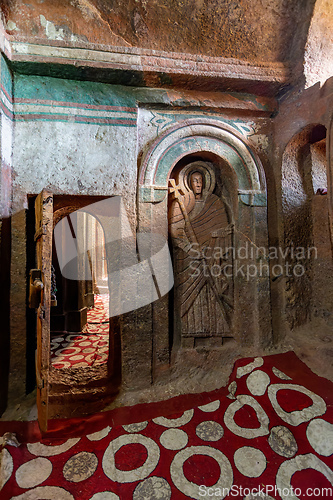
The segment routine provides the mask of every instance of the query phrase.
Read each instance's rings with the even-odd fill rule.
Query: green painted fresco
[[[126,88],[119,86],[114,86],[110,87],[110,85],[93,82],[87,82],[59,79],[51,77],[31,76],[15,74],[14,78],[15,86],[15,98],[18,99],[22,98],[31,100],[35,102],[46,100],[62,102],[68,102],[92,105],[104,105],[124,107],[135,107],[136,102],[134,96]]]
[[[149,187],[143,186],[145,187],[140,187],[140,201],[144,203],[157,203],[162,202],[168,192],[168,188],[162,189],[155,190],[154,187]]]
[[[159,163],[155,183],[159,186],[166,186],[169,171],[174,162],[183,156],[197,152],[201,150],[215,151],[217,155],[223,158],[230,164],[231,164],[237,176],[239,184],[239,189],[243,189],[245,190],[252,189],[247,173],[246,167],[243,160],[236,150],[229,145],[219,140],[206,137],[189,137],[176,144],[165,153]]]
[[[13,72],[15,80],[15,97],[34,100],[48,100],[96,105],[106,105],[124,107],[136,107],[140,104],[173,105],[177,111],[181,108],[192,109],[202,113],[201,108],[210,104],[201,94],[199,98],[182,95],[181,90],[176,96],[172,90],[160,88],[150,88],[146,86],[143,76],[133,72],[117,70],[103,70],[99,68],[77,68],[73,66],[35,63],[10,62],[10,67]],[[268,106],[256,96],[248,94],[225,93],[241,103],[252,103],[258,111],[269,111]],[[176,116],[176,120],[185,118],[183,116]],[[221,103],[223,100],[223,93],[221,93]]]
[[[7,63],[7,62],[6,58],[2,55],[1,56],[1,84],[9,95],[12,95],[12,77],[11,72]]]
[[[13,72],[28,75],[34,75],[81,81],[88,81],[122,85],[135,86],[141,87],[145,85],[142,73],[136,71],[93,67],[69,64],[30,62],[32,61],[12,61],[11,65]]]
[[[250,137],[251,135],[255,134],[255,130],[251,121],[248,124],[246,119],[242,118],[236,118],[230,119],[224,116],[222,116],[213,111],[208,112],[204,112],[201,110],[189,112],[188,110],[181,113],[176,109],[172,112],[163,112],[152,109],[149,110],[152,115],[150,123],[157,128],[157,135],[164,133],[169,127],[176,123],[187,119],[210,118],[217,120],[232,126],[236,131],[246,137]]]
[[[163,73],[157,74],[158,88],[152,89],[146,84],[144,72],[118,69],[92,67],[69,64],[41,63],[16,61],[10,63],[14,73],[29,76],[39,76],[56,78],[62,81],[67,80],[75,80],[78,82],[83,82],[96,83],[109,85],[122,86],[126,87],[129,94],[131,89],[136,87],[135,91],[130,97],[126,96],[125,101],[134,102],[172,104],[178,107],[191,107],[198,106],[198,108],[209,105],[209,101],[206,101],[202,93],[199,99],[181,95],[177,97],[173,95],[170,97],[169,93],[173,94],[173,83],[172,75],[167,75]],[[252,103],[256,109],[265,112],[272,112],[271,104],[257,96],[251,94],[241,93],[226,93],[235,99],[240,104]],[[132,104],[120,104],[129,106]]]
[[[130,87],[119,85],[112,85],[103,83],[86,81],[79,81],[43,76],[27,75],[15,73],[14,77],[15,87],[15,99],[23,98],[36,102],[45,100],[103,106],[110,106],[136,108],[139,102],[158,103],[163,104],[168,102],[167,92],[161,89],[150,89]]]
[[[265,207],[267,206],[267,197],[266,193],[257,193],[253,195],[249,194],[240,194],[239,197],[242,202],[246,205],[250,206]]]

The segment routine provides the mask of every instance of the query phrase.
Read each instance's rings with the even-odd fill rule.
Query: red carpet
[[[0,423],[1,434],[6,431],[16,432],[19,440],[30,434],[29,442],[16,448],[8,445],[3,450],[1,480],[4,484],[1,494],[1,500],[14,499],[71,499],[90,500],[139,499],[228,498],[253,499],[257,490],[267,494],[258,498],[290,499],[295,498],[332,498],[333,494],[333,424],[333,384],[313,374],[293,353],[237,361],[228,388],[209,393],[177,397],[165,402],[115,410],[94,416],[86,421],[51,421],[51,435],[63,436],[67,432],[65,439],[50,438],[37,441],[38,435],[35,423]]]
[[[103,295],[95,295],[95,306],[87,312],[87,323],[85,331],[80,334],[67,334],[52,336],[50,349],[51,353],[51,362],[54,368],[82,367],[93,366],[107,362],[109,350],[109,294]]]

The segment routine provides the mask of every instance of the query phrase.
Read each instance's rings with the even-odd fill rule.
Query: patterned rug
[[[315,375],[290,351],[284,354],[237,361],[227,387],[210,393],[182,396],[163,402],[118,409],[96,415],[86,420],[54,421],[50,423],[50,437],[41,440],[35,423],[0,423],[2,434],[6,431],[15,432],[19,441],[29,434],[29,441],[16,447],[11,435],[3,450],[0,482],[3,486],[0,496],[2,500],[14,499],[91,500],[125,500],[231,498],[251,500],[255,498],[278,499],[332,498],[333,494],[333,383]]]
[[[54,368],[59,368],[95,366],[107,362],[109,350],[109,294],[94,296],[94,307],[87,312],[87,324],[85,330],[80,334],[67,334],[51,336],[51,362]]]

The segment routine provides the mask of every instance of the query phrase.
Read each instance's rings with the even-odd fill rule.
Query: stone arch
[[[286,317],[291,329],[304,325],[312,320],[314,290],[317,261],[315,248],[319,242],[315,242],[317,231],[320,225],[322,232],[320,239],[324,243],[324,233],[328,231],[328,197],[315,196],[319,187],[327,188],[330,194],[330,172],[325,151],[328,131],[322,123],[310,123],[293,135],[284,150],[282,158],[282,177],[281,181],[284,245],[288,263],[291,270],[296,270],[296,266],[302,264],[303,275],[296,276],[290,271],[286,278]],[[294,249],[304,249],[305,259],[297,259]],[[321,294],[320,289],[315,294]]]
[[[148,145],[140,162],[138,178],[138,232],[157,232],[168,239],[168,180],[176,166],[186,163],[188,157],[197,160],[212,161],[217,169],[226,164],[232,175],[235,186],[233,193],[237,216],[235,223],[234,248],[249,247],[257,248],[268,244],[266,178],[262,163],[250,143],[235,128],[221,120],[199,117],[185,120],[175,124]],[[233,317],[232,335],[236,342],[241,342],[245,346],[257,342],[264,346],[271,341],[271,321],[269,299],[269,267],[265,261],[266,271],[260,276],[234,276],[235,313]],[[163,367],[168,361],[171,350],[172,326],[173,319],[170,315],[173,298],[172,293],[154,302],[149,313],[153,327],[152,332],[147,328],[146,335],[155,347],[154,358],[154,369],[158,374],[159,366]],[[268,290],[262,294],[260,290]]]
[[[304,161],[311,153],[310,149],[312,145],[317,143],[321,140],[325,138],[326,132],[325,126],[320,124],[309,124],[293,136],[288,143],[284,151],[282,161],[282,190],[283,208],[285,212],[291,207],[297,206],[301,205],[312,192],[311,171],[311,165],[305,165]]]
[[[240,198],[245,204],[253,206],[266,206],[266,183],[264,171],[260,160],[244,137],[228,124],[215,120],[202,118],[184,120],[169,129],[163,134],[151,145],[142,162],[139,177],[139,202],[148,203],[162,202],[167,192],[169,174],[176,164],[185,156],[196,153],[209,152],[227,161],[235,171],[238,181],[238,193]]]

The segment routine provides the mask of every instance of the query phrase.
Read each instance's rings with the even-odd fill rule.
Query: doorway
[[[107,197],[55,195],[44,190],[35,198],[35,268],[30,271],[30,291],[29,298],[30,306],[36,310],[36,351],[35,355],[38,419],[41,430],[45,432],[48,428],[48,421],[52,418],[80,417],[102,410],[112,401],[118,392],[121,379],[121,360],[120,321],[118,317],[109,318],[107,269],[112,263],[112,254],[108,252],[103,238],[109,215],[102,216],[89,214],[89,207],[96,205]],[[56,252],[57,241],[62,251]],[[68,359],[58,359],[67,355]]]
[[[104,231],[99,221],[89,213],[83,212],[73,212],[64,216],[57,224],[62,225],[69,224],[73,232],[75,227],[75,235],[81,250],[81,262],[77,261],[77,278],[89,278],[87,279],[68,279],[61,273],[57,251],[53,252],[52,261],[51,296],[51,325],[50,358],[52,367],[56,369],[94,366],[106,363],[108,358],[109,350],[109,297],[107,267]],[[80,268],[86,266],[87,276],[79,276]],[[70,235],[65,227],[60,229],[65,238]],[[63,240],[59,250],[63,250],[67,242]],[[53,240],[53,249],[56,246]]]

